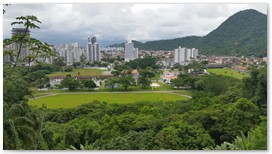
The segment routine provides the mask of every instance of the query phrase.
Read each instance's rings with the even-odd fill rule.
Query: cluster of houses
[[[111,73],[106,75],[96,76],[81,76],[79,75],[74,77],[74,79],[81,81],[83,80],[92,79],[95,83],[97,86],[98,87],[94,89],[99,89],[100,85],[105,82],[108,78],[112,77]],[[50,77],[49,83],[50,81],[50,87],[53,88],[58,88],[58,87],[64,79],[66,77],[60,76],[53,76],[55,77]],[[136,82],[138,82],[137,81],[139,77],[139,71],[135,69],[131,71],[131,75]],[[170,74],[165,75],[167,76],[167,80],[166,83],[170,83],[170,80],[175,78],[176,77],[171,77],[170,78],[171,74],[169,71]],[[160,87],[160,85],[156,83],[151,83],[151,85],[149,85],[153,88],[151,89],[155,88]],[[114,86],[113,84],[113,88],[121,88],[120,87],[120,86],[117,82]],[[44,89],[48,90],[47,88],[43,88],[43,89],[38,89],[41,91],[46,90]],[[112,87],[105,87],[108,88],[112,88]]]
[[[248,66],[241,66],[237,65],[239,66],[232,66],[232,70],[233,69],[240,72],[246,73],[248,70]]]
[[[170,84],[172,79],[176,79],[179,73],[177,72],[171,72],[167,70],[163,70],[163,73],[160,77],[160,78],[164,83],[169,84]]]
[[[91,79],[94,81],[97,87],[100,87],[100,84],[104,82],[107,79],[113,75],[102,75],[100,76],[75,76],[74,79],[81,81]],[[50,86],[51,88],[55,88],[59,86],[57,85],[60,85],[62,81],[65,77],[59,76],[53,76],[55,77],[50,77],[49,82],[50,82]]]
[[[250,64],[256,64],[260,62],[261,61],[268,61],[265,58],[261,60],[252,58],[246,58],[242,57],[240,58],[228,56],[214,57],[216,56],[212,57],[206,57],[210,64],[205,67],[210,68],[217,68],[230,67],[234,70],[241,72],[246,73]],[[112,76],[110,73],[107,74],[99,76],[80,76],[80,75],[73,77],[77,80],[83,80],[90,79],[90,78],[96,83],[97,87],[100,87],[100,84],[105,82],[108,78]],[[160,75],[160,80],[166,84],[171,84],[171,80],[176,79],[179,74],[179,72],[172,71],[171,73],[168,69],[163,69],[162,72],[163,72],[161,76]],[[60,76],[50,77],[50,87],[52,88],[56,88],[58,84],[59,86],[61,83],[61,81],[65,78]],[[139,72],[137,69],[133,69],[130,74],[135,80],[137,83],[139,76]],[[208,74],[208,73],[205,69],[201,74],[197,74],[199,75]],[[151,85],[152,89],[154,86],[155,88],[159,86],[157,83],[156,86],[153,82]],[[114,88],[119,88],[119,84],[115,84]],[[115,68],[112,67],[111,69],[107,68],[107,69],[111,71]],[[189,68],[189,74],[191,70]],[[228,65],[228,64],[232,64],[233,65]]]

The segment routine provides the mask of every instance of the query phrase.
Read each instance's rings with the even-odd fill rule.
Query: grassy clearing
[[[94,100],[98,100],[102,102],[104,101],[110,103],[121,103],[125,104],[129,103],[133,103],[141,101],[148,101],[152,102],[159,101],[168,101],[183,100],[187,100],[190,98],[183,97],[179,95],[175,94],[167,93],[88,93],[86,94],[60,94],[58,95],[45,97],[32,100],[29,101],[29,105],[41,107],[43,103],[44,104],[49,108],[71,108],[94,101]]]
[[[77,75],[84,76],[98,76],[103,75],[101,74],[105,71],[104,70],[96,69],[80,68],[76,68],[78,69],[73,69],[73,71],[71,72],[56,72],[48,75],[48,77],[55,77],[57,76],[64,77],[69,74],[71,74],[73,76],[79,76]]]
[[[208,69],[207,71],[210,73],[214,73],[218,75],[223,75],[233,77],[239,79],[241,79],[245,77],[249,77],[250,76],[249,73],[244,73],[240,72],[240,74],[238,71],[227,68],[222,68],[224,69]]]

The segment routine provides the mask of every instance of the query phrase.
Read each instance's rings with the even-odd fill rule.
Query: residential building
[[[198,49],[194,48],[192,48],[192,53],[191,57],[195,59],[197,59],[198,55]]]
[[[66,65],[72,65],[73,63],[73,52],[70,50],[66,50]]]
[[[139,77],[139,73],[137,69],[133,70],[131,72],[132,77],[135,79],[136,83]]]
[[[185,62],[187,58],[186,53],[186,51],[187,53],[186,48],[182,48],[180,47],[177,49],[175,49],[174,58],[174,62],[177,63],[182,64],[180,65],[185,65]]]
[[[186,48],[186,60],[184,61],[190,61],[191,59],[192,52],[191,51],[193,50]]]
[[[134,57],[135,59],[138,58],[138,48],[134,48]]]
[[[194,48],[191,49],[183,47],[184,48],[179,47],[179,48],[174,50],[174,62],[177,63],[178,63],[183,66],[188,65],[192,59],[196,59],[198,55],[198,50]]]
[[[90,61],[100,61],[101,59],[101,50],[100,46],[96,41],[96,37],[92,35],[88,37],[87,44],[87,59]]]
[[[80,57],[83,53],[77,42],[73,43],[71,45],[71,50],[73,54],[73,61],[75,62],[79,62],[80,61]]]
[[[131,60],[133,60],[137,58],[138,58],[138,48],[134,48],[134,43],[130,41],[129,40],[126,44],[125,42],[125,61],[127,62]]]
[[[61,81],[65,78],[61,77],[52,77],[49,79],[50,87],[54,88],[52,87],[56,87],[56,86],[61,84]]]
[[[172,79],[176,79],[177,77],[178,76],[174,73],[167,71],[169,70],[164,70],[163,73],[163,75],[161,75],[161,81],[162,79],[165,83],[170,84]]]
[[[30,53],[31,55],[30,49],[29,51],[30,47],[24,47],[24,45],[23,43],[21,47],[21,44],[17,42],[13,42],[13,43],[7,46],[6,46],[4,50],[16,51],[16,55],[20,49],[21,50],[19,55],[18,58],[21,59],[26,58]],[[28,29],[24,28],[12,28],[12,36],[16,36],[16,35],[20,37],[21,34],[22,36],[25,32],[26,34],[25,38],[26,37],[30,37],[30,31],[25,31]],[[11,55],[6,55],[3,57],[4,62],[8,62],[15,63],[17,60],[17,56],[12,56],[13,53],[9,54]]]
[[[3,57],[3,62],[10,63],[11,61],[11,54],[4,54]],[[4,53],[10,49],[11,49],[11,45],[6,46],[3,50],[4,50]]]

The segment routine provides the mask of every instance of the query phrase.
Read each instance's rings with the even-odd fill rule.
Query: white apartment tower
[[[180,47],[177,49],[175,49],[174,56],[174,62],[177,63],[184,64],[187,58],[186,56],[186,52],[187,52],[186,48],[182,48]]]
[[[83,50],[82,50],[77,42],[73,43],[71,45],[71,50],[73,54],[73,61],[76,62],[80,62],[80,57],[83,53]]]
[[[192,59],[196,59],[196,58],[198,55],[198,50],[194,48],[192,49],[185,48],[183,47],[184,48],[179,47],[179,48],[174,50],[174,62],[177,63],[178,63],[184,66],[188,64],[188,62],[192,61],[190,60]]]
[[[138,48],[134,48],[134,57],[135,59],[138,58]]]
[[[192,51],[191,53],[192,50],[187,48],[186,51],[186,61],[190,61],[191,59]]]
[[[100,46],[96,41],[96,37],[92,35],[88,37],[87,44],[87,59],[90,61],[100,61],[101,59],[101,53]]]
[[[174,63],[179,63],[179,49],[175,49],[174,52]]]
[[[10,55],[3,55],[3,59],[5,63],[6,62],[16,63],[16,61],[18,62],[17,56],[13,56],[18,53],[19,50],[21,50],[20,54],[18,56],[19,59],[23,59],[32,53],[29,51],[30,47],[25,47],[25,44],[20,45],[20,43],[14,42],[4,48],[4,51],[9,50],[14,52],[16,53],[10,53]],[[12,36],[16,36],[24,34],[27,35],[24,37],[30,37],[30,31],[25,28],[12,28]],[[19,64],[24,64],[20,62],[19,62]]]
[[[138,58],[138,48],[137,50],[137,54],[134,53],[136,53],[134,49],[134,43],[130,41],[129,40],[126,44],[125,42],[125,61],[127,62],[131,60],[134,60],[136,58],[136,54]]]
[[[186,48],[182,47],[184,48],[179,47],[179,61],[180,63],[184,63],[186,60]]]
[[[198,49],[194,48],[192,48],[192,58],[197,59],[198,53]]]
[[[66,50],[66,65],[72,65],[73,63],[73,52],[70,50]]]

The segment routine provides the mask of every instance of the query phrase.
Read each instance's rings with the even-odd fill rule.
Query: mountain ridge
[[[168,39],[160,40],[148,41],[144,43],[134,40],[133,41],[135,47],[141,50],[173,50],[180,46],[190,48],[199,48],[200,54],[213,55],[238,55],[236,56],[244,55],[248,56],[253,55],[261,57],[267,55],[267,15],[261,13],[253,9],[247,9],[236,13],[231,16],[223,22],[215,29],[206,35],[204,36],[188,36],[180,38]],[[124,42],[120,44],[111,45],[111,47],[118,46],[124,46]]]

